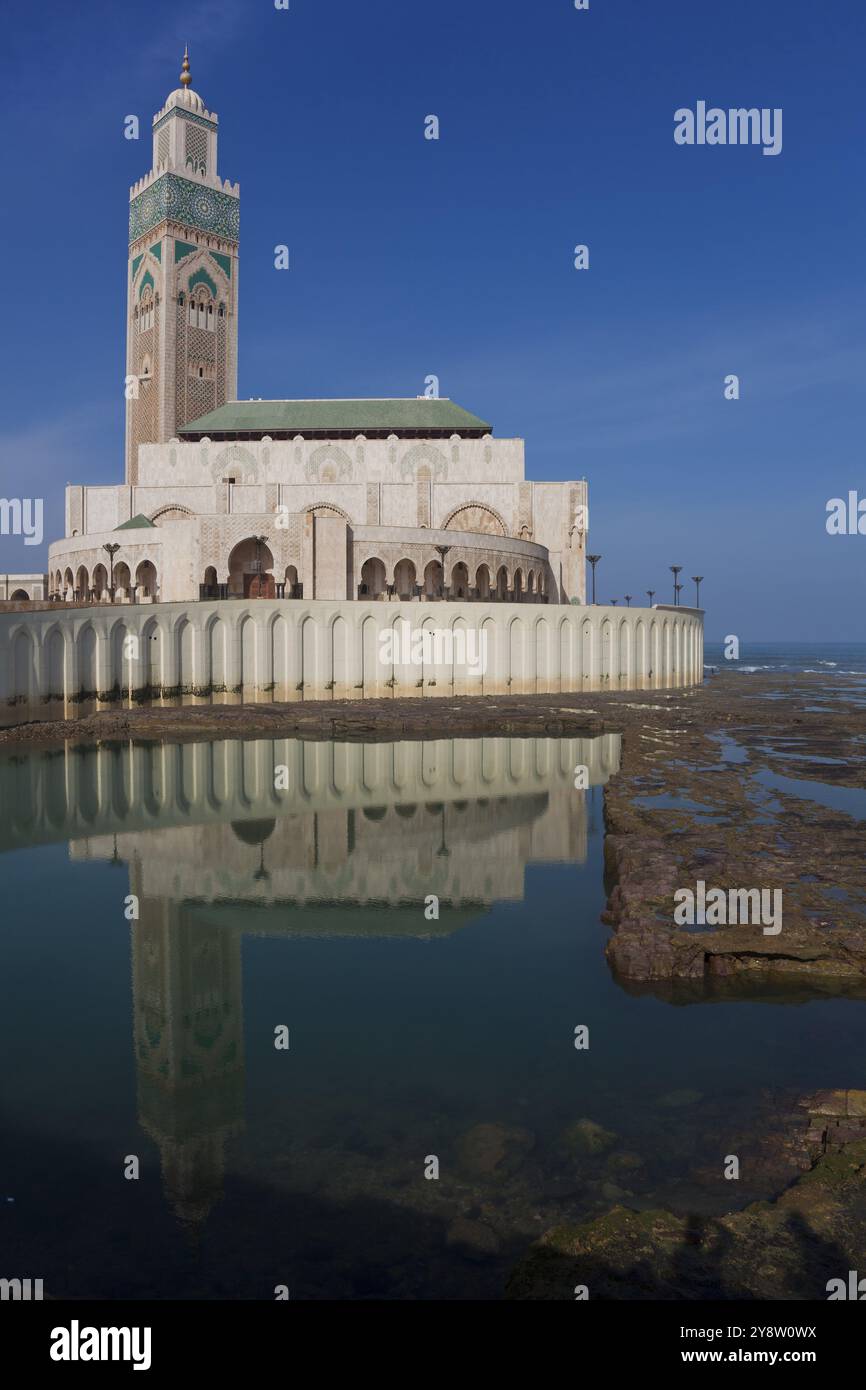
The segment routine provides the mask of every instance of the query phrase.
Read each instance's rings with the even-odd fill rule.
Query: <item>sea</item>
[[[866,642],[773,642],[740,640],[738,661],[725,657],[725,645],[721,642],[705,643],[705,672],[713,669],[737,671],[745,675],[774,673],[805,673],[825,675],[866,676]]]

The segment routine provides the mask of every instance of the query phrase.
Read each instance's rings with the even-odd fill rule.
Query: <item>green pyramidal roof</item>
[[[150,528],[155,529],[153,522],[141,513],[126,521],[114,529],[119,530],[145,528]]]
[[[446,398],[419,397],[403,399],[373,399],[255,400],[230,402],[187,424],[177,432],[181,438],[220,437],[303,436],[365,435],[369,437],[395,435],[448,437],[452,434],[477,437],[493,432],[490,424]]]

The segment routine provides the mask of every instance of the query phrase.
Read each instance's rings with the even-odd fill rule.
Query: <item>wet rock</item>
[[[667,1108],[681,1108],[693,1105],[702,1100],[703,1094],[696,1090],[685,1088],[670,1092],[660,1098],[659,1104]]]
[[[510,1127],[496,1123],[482,1123],[471,1128],[458,1140],[457,1151],[459,1163],[467,1172],[481,1176],[500,1175],[513,1172],[535,1145],[535,1137],[530,1130],[519,1127]]]
[[[634,1171],[644,1166],[644,1160],[640,1154],[622,1149],[609,1155],[606,1162],[606,1167],[613,1172],[627,1172]]]
[[[603,1152],[616,1142],[617,1135],[591,1119],[583,1118],[571,1124],[564,1132],[561,1141],[566,1150],[573,1155],[596,1155]]]
[[[483,1260],[495,1257],[500,1251],[500,1241],[494,1230],[486,1222],[459,1217],[448,1228],[446,1242],[448,1246],[456,1249],[466,1258],[473,1260]]]
[[[663,1209],[636,1211],[620,1205],[595,1218],[550,1230],[511,1274],[505,1296],[514,1299],[573,1299],[575,1284],[587,1284],[590,1297],[623,1300],[778,1299],[826,1299],[828,1280],[846,1277],[847,1269],[857,1269],[866,1239],[866,1138],[824,1155],[774,1202],[758,1202],[719,1218],[678,1215]]]
[[[810,1115],[843,1118],[866,1119],[866,1091],[860,1090],[823,1090],[804,1096],[799,1103]]]
[[[627,1189],[623,1189],[616,1183],[609,1181],[605,1181],[600,1188],[601,1194],[606,1200],[616,1202],[632,1195]]]
[[[822,1150],[837,1149],[850,1142],[866,1136],[866,1092],[859,1090],[824,1090],[804,1097],[798,1104],[809,1113],[809,1139]]]

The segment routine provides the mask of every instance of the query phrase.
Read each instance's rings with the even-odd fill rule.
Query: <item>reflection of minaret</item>
[[[600,815],[602,800],[598,786],[619,766],[619,735],[596,739],[485,739],[386,744],[310,744],[288,739],[184,745],[130,744],[123,754],[109,746],[29,762],[23,778],[16,762],[0,760],[0,803],[8,810],[0,825],[0,851],[70,837],[70,857],[128,866],[141,917],[132,926],[134,1029],[140,1123],[159,1146],[166,1193],[181,1221],[195,1233],[223,1192],[226,1140],[243,1128],[243,1070],[241,947],[243,936],[419,938],[456,933],[498,903],[523,901],[527,864],[584,862],[592,814]],[[444,909],[435,934],[418,907],[432,891]],[[575,768],[586,766],[592,783],[588,792],[575,788]],[[286,793],[276,792],[275,766],[290,769]]]
[[[191,921],[182,906],[165,899],[147,899],[138,892],[138,864],[130,864],[131,891],[139,894],[140,918],[132,932],[132,970],[135,1044],[140,1124],[159,1146],[165,1191],[179,1219],[195,1232],[223,1194],[225,1142],[242,1129],[244,1081],[240,934]]]

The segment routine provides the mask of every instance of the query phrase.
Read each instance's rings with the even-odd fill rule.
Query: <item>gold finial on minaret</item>
[[[189,60],[188,55],[188,46],[185,46],[185,50],[180,77],[180,82],[185,88],[191,86],[191,77]]]

